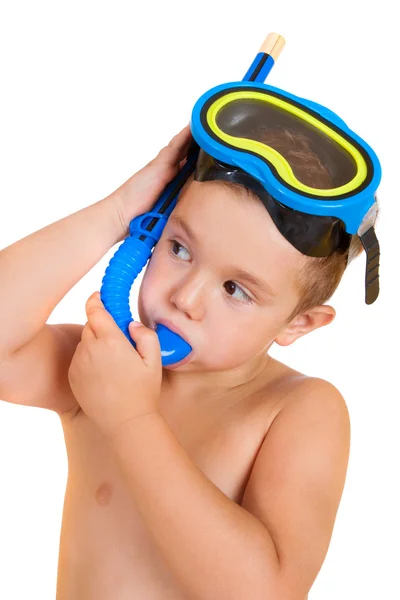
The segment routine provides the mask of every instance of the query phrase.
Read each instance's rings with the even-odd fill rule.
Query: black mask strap
[[[366,264],[365,287],[365,300],[366,304],[372,304],[377,298],[379,294],[379,267],[380,249],[378,240],[375,233],[374,227],[370,227],[360,238],[366,253]]]

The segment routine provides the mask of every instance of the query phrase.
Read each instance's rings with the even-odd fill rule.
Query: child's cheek
[[[156,315],[159,315],[162,309],[160,308],[165,304],[162,300],[162,291],[161,287],[162,283],[162,279],[159,275],[160,270],[158,268],[156,262],[151,260],[148,264],[143,276],[139,290],[137,303],[139,318],[142,323],[148,327],[150,327],[151,318]]]

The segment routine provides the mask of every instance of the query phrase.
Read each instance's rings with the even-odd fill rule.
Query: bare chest
[[[81,598],[103,600],[122,600],[128,598],[185,600],[135,509],[134,503],[125,485],[116,460],[99,432],[81,412],[76,418],[63,427],[67,447],[69,471],[64,507],[60,546],[57,600],[67,600]],[[276,413],[273,407],[255,401],[247,403],[239,403],[229,409],[212,411],[202,410],[183,411],[168,403],[163,404],[162,414],[193,462],[213,484],[234,502],[240,504],[250,473],[263,439]]]

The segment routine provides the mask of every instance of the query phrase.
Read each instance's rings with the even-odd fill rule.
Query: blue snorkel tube
[[[111,259],[103,277],[100,292],[102,302],[129,341],[136,347],[130,336],[128,328],[129,323],[133,320],[129,304],[130,289],[134,281],[148,262],[153,248],[160,238],[169,216],[176,205],[179,192],[190,175],[195,170],[199,149],[193,143],[189,148],[186,163],[175,177],[165,188],[154,205],[151,211],[134,218],[129,225],[130,236],[125,239]],[[162,324],[158,324],[156,330],[160,343],[163,367],[175,363],[186,357],[192,349],[190,345],[178,335]]]
[[[195,170],[200,148],[197,143],[193,140],[189,148],[186,162],[176,176],[165,188],[153,206],[151,211],[134,218],[131,222],[129,228],[130,236],[126,238],[115,253],[106,269],[102,282],[100,293],[103,304],[132,345],[136,347],[129,333],[128,326],[132,319],[129,303],[130,290],[134,281],[146,265],[151,255],[153,248],[159,240],[169,216],[176,205],[179,193],[187,180]],[[267,37],[242,81],[264,82],[285,43],[284,39],[277,34],[271,33]],[[162,365],[166,366],[183,360],[192,350],[191,346],[182,338],[163,325],[157,324],[156,331],[160,342]]]

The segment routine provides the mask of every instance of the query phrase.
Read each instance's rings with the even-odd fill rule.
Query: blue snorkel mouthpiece
[[[181,337],[162,324],[158,324],[156,328],[156,333],[157,333],[161,348],[162,363],[164,366],[178,362],[184,359],[192,350],[191,346]]]

